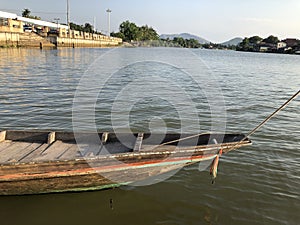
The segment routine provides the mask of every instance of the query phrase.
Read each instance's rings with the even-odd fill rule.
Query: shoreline
[[[52,49],[64,47],[71,48],[101,48],[118,47],[123,44],[122,40],[118,38],[108,37],[100,35],[96,36],[79,37],[77,38],[71,37],[48,36],[44,36],[38,33],[32,32],[25,32],[21,33],[17,32],[6,32],[0,31],[0,48],[29,48]]]

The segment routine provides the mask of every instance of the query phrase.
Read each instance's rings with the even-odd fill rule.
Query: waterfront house
[[[42,30],[42,32],[46,33],[51,29],[57,29],[61,30],[61,32],[68,30],[68,26],[56,23],[28,18],[20,16],[17,15],[12,13],[0,11],[0,32],[10,32],[23,33],[24,31],[24,26],[27,27],[31,26],[33,30]]]
[[[287,43],[282,41],[280,42],[278,42],[277,45],[277,50],[286,48],[287,47]]]
[[[21,21],[17,20],[17,15],[15,14],[4,12],[0,11],[0,31],[5,32],[12,32],[16,33],[23,32],[23,24]]]
[[[288,38],[282,41],[282,42],[286,43],[286,47],[291,47],[291,48],[295,47],[300,44],[300,40],[296,39]]]
[[[259,51],[262,52],[275,52],[277,49],[277,45],[271,43],[261,42],[259,45]]]

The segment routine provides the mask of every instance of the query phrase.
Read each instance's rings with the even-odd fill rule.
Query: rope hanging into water
[[[217,177],[218,169],[219,160],[222,155],[223,151],[221,148],[218,153],[212,162],[210,168],[210,174],[212,177],[212,183],[213,185]]]

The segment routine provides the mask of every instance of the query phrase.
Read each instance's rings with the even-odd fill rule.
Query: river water
[[[0,49],[0,129],[74,130],[72,129],[93,130],[137,131],[194,133],[210,131],[215,132],[240,132],[247,133],[295,93],[300,89],[300,57],[295,55],[265,54],[210,50],[191,50],[162,48],[90,49],[70,49],[48,50],[26,49]],[[299,97],[252,137],[253,145],[224,155],[221,159],[217,181],[212,186],[208,170],[195,165],[181,170],[174,176],[157,184],[135,187],[125,187],[109,190],[92,192],[21,196],[0,197],[0,220],[2,225],[17,224],[162,224],[201,224],[216,225],[266,224],[271,225],[280,224],[297,225],[300,220],[300,147],[300,120],[299,111]]]

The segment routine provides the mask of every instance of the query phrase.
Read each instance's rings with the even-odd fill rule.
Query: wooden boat
[[[95,143],[91,138],[92,134],[86,133],[79,134],[80,143],[78,143],[78,135],[71,132],[24,131],[23,131],[0,131],[0,195],[14,195],[33,194],[74,191],[96,190],[124,185],[143,180],[181,168],[201,161],[212,160],[216,158],[221,148],[225,152],[251,144],[250,140],[241,134],[209,134],[195,135],[165,134],[167,135],[137,133],[133,135],[129,134],[101,133],[96,134],[99,139],[99,143]]]

